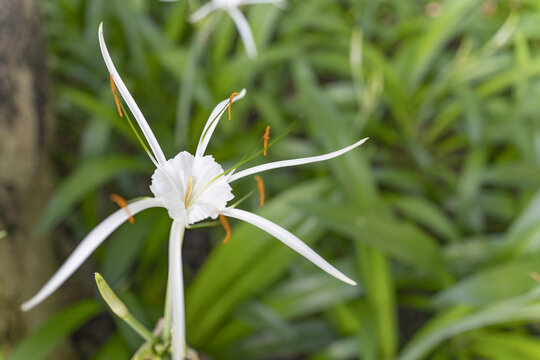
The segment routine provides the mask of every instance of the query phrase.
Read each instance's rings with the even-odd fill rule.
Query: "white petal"
[[[336,278],[351,285],[356,285],[356,283],[331,265],[297,237],[285,229],[270,221],[264,218],[252,213],[238,209],[232,208],[227,208],[222,214],[245,221],[269,233],[288,246],[302,255],[320,268]]]
[[[171,218],[188,225],[205,219],[209,217],[215,219],[226,206],[228,201],[234,198],[231,187],[223,175],[223,169],[210,155],[195,157],[187,152],[183,151],[167,161],[165,165],[157,168],[152,176],[152,181],[150,189],[156,198],[160,199],[167,210]],[[191,192],[188,194],[189,182],[191,177]],[[189,194],[187,206],[185,202]]]
[[[197,10],[196,12],[190,15],[189,20],[192,24],[193,23],[197,22],[203,19],[216,9],[215,4],[211,1],[210,1]]]
[[[172,300],[172,323],[173,345],[173,360],[183,360],[186,352],[185,335],[185,320],[184,297],[183,275],[182,266],[182,244],[184,231],[185,229],[183,224],[174,220],[171,230],[169,244],[169,274],[171,286]]]
[[[286,1],[282,0],[243,0],[242,3],[242,5],[261,4],[278,4],[285,5],[286,3]],[[160,1],[165,1],[163,0],[162,0]]]
[[[111,74],[118,90],[133,114],[151,149],[159,165],[165,164],[166,160],[162,150],[144,116],[137,105],[118,73],[108,52],[103,35],[103,23],[101,23],[98,32],[99,42],[103,58],[110,74]]]
[[[227,11],[235,23],[238,31],[243,41],[247,53],[250,58],[254,58],[257,57],[257,51],[254,39],[248,22],[244,15],[236,8],[234,7],[227,9]]]
[[[244,177],[247,176],[265,171],[278,168],[288,167],[323,161],[334,158],[343,154],[363,144],[369,138],[365,138],[349,146],[334,152],[321,155],[317,156],[273,162],[256,166],[239,172],[229,177],[229,183]]]
[[[229,99],[225,99],[218,104],[214,109],[211,114],[206,123],[200,138],[196,151],[195,156],[199,157],[203,156],[205,152],[211,137],[221,117],[226,110],[229,105]],[[232,102],[242,99],[246,93],[246,89],[242,89],[238,95],[233,98]]]
[[[125,209],[119,209],[99,224],[85,237],[60,268],[46,284],[41,288],[37,294],[21,306],[22,311],[28,311],[43,301],[61,286],[80,266],[108,236],[117,228],[129,218]],[[162,206],[161,202],[153,198],[146,198],[130,203],[127,207],[132,215],[149,208]]]

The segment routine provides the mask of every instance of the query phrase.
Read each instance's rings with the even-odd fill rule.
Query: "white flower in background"
[[[257,166],[235,173],[225,173],[222,168],[211,155],[205,155],[206,148],[220,118],[231,102],[241,99],[247,91],[242,90],[236,97],[224,100],[217,105],[211,114],[204,128],[194,155],[184,151],[167,161],[151,129],[119,75],[112,61],[103,38],[102,24],[99,30],[99,41],[104,61],[120,93],[133,114],[151,149],[149,157],[156,166],[150,187],[154,197],[140,199],[128,203],[125,208],[116,211],[93,229],[82,241],[62,266],[34,297],[22,305],[22,310],[29,310],[43,301],[65,282],[73,273],[110,234],[123,223],[139,212],[152,207],[164,207],[173,221],[170,234],[169,253],[169,281],[172,298],[173,360],[182,359],[186,352],[183,283],[181,249],[184,230],[190,225],[208,218],[216,219],[220,215],[226,216],[243,220],[269,233],[331,275],[351,285],[357,284],[332,266],[293,234],[270,221],[255,214],[226,205],[233,197],[230,184],[243,177],[272,169],[299,165],[331,159],[347,152],[361,145],[366,139],[361,140],[341,150],[318,156],[273,162]]]
[[[215,10],[223,10],[227,12],[233,20],[241,37],[249,57],[254,58],[257,56],[257,51],[252,33],[248,22],[246,18],[238,8],[240,5],[259,4],[269,3],[276,4],[284,4],[285,0],[211,0],[190,16],[190,22],[198,22],[203,19]]]

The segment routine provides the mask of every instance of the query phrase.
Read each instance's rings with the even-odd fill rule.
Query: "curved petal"
[[[285,229],[270,221],[264,218],[252,213],[238,209],[228,208],[222,213],[224,215],[245,221],[263,230],[272,235],[285,244],[297,252],[329,274],[342,281],[351,285],[355,285],[357,284],[330,264],[297,237]]]
[[[207,121],[204,128],[200,138],[198,144],[195,155],[195,157],[203,157],[211,137],[221,117],[229,105],[229,98],[222,101],[215,107]],[[242,89],[233,99],[232,102],[236,102],[244,97],[246,93],[246,89]]]
[[[190,15],[189,20],[191,23],[195,23],[203,19],[207,16],[213,11],[217,9],[213,1],[212,0],[201,7],[196,11],[194,13]]]
[[[183,360],[186,354],[185,333],[185,319],[183,276],[182,265],[182,246],[183,236],[185,229],[184,225],[178,221],[174,221],[171,230],[169,242],[169,272],[171,287],[172,299],[172,303],[173,353],[173,360]]]
[[[254,58],[257,57],[257,51],[254,39],[248,22],[244,15],[235,7],[227,9],[227,11],[235,23],[238,31],[242,39],[247,53],[250,58]]]
[[[99,42],[103,58],[108,69],[114,80],[116,86],[135,118],[149,145],[152,150],[154,156],[159,165],[163,165],[166,161],[164,154],[151,129],[139,108],[119,75],[109,54],[103,35],[103,23],[101,23],[98,32]]]
[[[262,172],[273,169],[301,165],[316,162],[318,162],[334,158],[343,154],[363,144],[369,138],[365,138],[349,146],[331,153],[311,157],[287,160],[279,161],[260,165],[241,171],[230,176],[228,181],[230,183],[243,177]]]
[[[108,236],[130,217],[125,209],[119,209],[94,228],[81,242],[55,274],[52,277],[39,291],[35,296],[21,305],[22,311],[28,311],[43,301],[61,286],[80,266]],[[160,201],[154,198],[147,198],[130,203],[127,207],[131,215],[133,215],[143,210],[154,207],[161,207],[162,205]]]
[[[242,3],[242,5],[261,4],[268,4],[285,5],[287,1],[283,0],[243,0]],[[165,0],[160,0],[163,1]]]

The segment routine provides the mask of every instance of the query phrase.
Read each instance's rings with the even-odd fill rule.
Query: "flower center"
[[[189,206],[189,202],[191,194],[192,194],[193,186],[193,176],[189,176],[188,179],[188,188],[185,197],[184,201],[185,205],[185,209],[187,210]]]
[[[223,174],[223,168],[210,156],[194,156],[186,152],[181,152],[172,159],[168,160],[164,165],[157,168],[152,176],[152,181],[150,189],[157,199],[161,200],[172,219],[180,221],[187,226],[210,217],[214,219],[226,208],[228,200],[233,199],[232,190]]]

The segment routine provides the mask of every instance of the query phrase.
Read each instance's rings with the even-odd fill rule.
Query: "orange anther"
[[[235,96],[239,94],[240,93],[234,92],[233,92],[230,97],[229,100],[228,111],[228,115],[230,121],[231,119],[231,108],[232,102]]]
[[[268,144],[270,137],[270,126],[267,126],[265,130],[265,132],[263,136],[263,147],[264,145],[263,152],[263,156],[267,156],[267,150]]]
[[[232,233],[230,225],[226,217],[225,216],[220,214],[219,217],[218,215],[221,224],[225,230],[226,232],[226,237],[223,239],[223,243],[226,244],[228,243],[232,235]]]
[[[126,200],[122,197],[118,195],[113,193],[110,197],[111,201],[112,201],[117,204],[120,208],[123,208],[128,216],[129,221],[132,225],[135,221],[135,220],[130,211],[128,207],[128,204]]]
[[[118,112],[120,117],[122,117],[123,116],[121,108],[120,102],[117,95],[117,89],[113,78],[111,74],[110,76],[110,84],[111,88],[115,101]]]
[[[258,175],[254,175],[256,176],[254,177],[257,182],[257,187],[259,192],[260,198],[260,204],[261,208],[264,204],[265,196],[265,191],[263,179]]]

